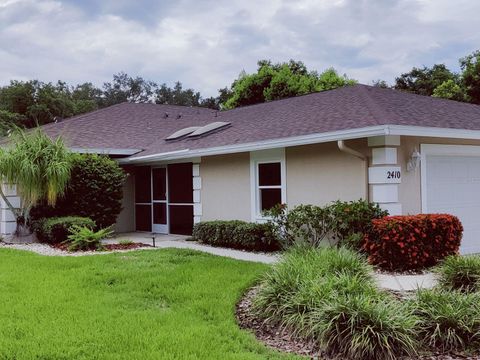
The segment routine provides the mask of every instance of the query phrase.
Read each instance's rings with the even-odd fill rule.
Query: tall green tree
[[[168,87],[165,83],[158,88],[155,93],[155,103],[160,104],[178,105],[185,106],[200,106],[202,99],[200,93],[192,89],[184,89],[181,82],[177,81],[172,88]]]
[[[37,125],[42,125],[54,121],[55,118],[62,118],[74,115],[74,104],[71,98],[70,88],[65,83],[60,81],[55,84],[49,83],[45,83],[35,80],[30,81],[11,81],[9,85],[0,88],[0,110],[15,114],[21,117],[24,126],[29,127],[33,127]]]
[[[466,92],[467,100],[472,103],[480,104],[480,49],[471,54],[459,60],[462,71],[462,82]]]
[[[291,60],[286,63],[280,63],[274,64],[270,61],[266,60],[262,60],[258,62],[258,68],[256,73],[250,74],[242,72],[238,79],[233,82],[231,87],[231,91],[223,93],[229,97],[222,104],[224,108],[229,109],[241,106],[249,105],[301,95],[317,91],[328,90],[343,86],[354,84],[356,81],[340,75],[332,68],[328,69],[320,74],[315,71],[309,71],[303,62]]]
[[[109,106],[124,102],[132,102],[139,103],[152,102],[157,84],[152,81],[146,80],[141,77],[132,77],[123,72],[113,75],[113,81],[104,83],[103,88],[102,106]]]
[[[98,88],[89,82],[84,83],[76,85],[71,92],[71,96],[74,106],[74,111],[75,115],[85,113],[90,111],[97,110],[101,106],[103,94],[102,90]]]
[[[21,235],[26,233],[31,208],[44,198],[49,205],[54,205],[59,197],[63,195],[70,177],[71,165],[71,155],[60,138],[53,140],[38,129],[29,133],[19,131],[12,137],[11,144],[5,148],[0,148],[0,176],[5,184],[16,184],[17,192],[21,199],[20,208],[15,208],[8,199],[0,187],[0,195],[15,216],[17,223],[17,235]]]
[[[463,88],[457,83],[451,79],[444,82],[435,88],[432,95],[434,97],[442,98],[452,100],[461,101],[465,101],[465,96]]]
[[[433,90],[443,83],[449,80],[458,81],[458,76],[447,68],[444,64],[435,64],[430,68],[425,66],[422,68],[418,68],[414,67],[410,72],[404,73],[395,79],[395,83],[394,88],[398,90],[408,91],[417,94],[429,96],[433,95]]]

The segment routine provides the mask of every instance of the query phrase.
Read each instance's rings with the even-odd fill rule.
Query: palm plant
[[[50,138],[38,128],[31,132],[17,131],[12,137],[12,141],[7,144],[5,148],[0,149],[0,176],[3,182],[9,184],[16,184],[17,192],[21,199],[20,208],[15,208],[6,196],[0,185],[0,195],[17,220],[16,235],[24,235],[29,233],[28,224],[30,209],[41,200],[46,200],[50,205],[54,205],[58,197],[63,195],[70,176],[71,166],[71,156],[60,137],[54,140]]]

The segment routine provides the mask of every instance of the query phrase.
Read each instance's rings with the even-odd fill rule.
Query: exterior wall
[[[287,195],[287,204],[291,207],[301,204],[323,205],[329,202],[337,200],[355,200],[366,197],[366,164],[361,159],[349,154],[339,151],[336,141],[328,143],[286,148]],[[368,151],[366,139],[346,142],[346,145],[367,155]]]
[[[218,220],[225,220],[234,219],[247,221],[251,221],[250,190],[250,160],[249,153],[234,154],[206,157],[202,158],[200,165],[202,214],[201,221]]]
[[[421,212],[421,174],[420,167],[414,171],[410,172],[407,172],[406,165],[411,156],[412,152],[416,149],[420,152],[420,145],[425,144],[463,145],[473,145],[480,146],[480,141],[476,140],[453,139],[421,137],[409,137],[403,136],[401,139],[401,145],[398,152],[399,163],[402,169],[402,180],[399,189],[399,200],[403,206],[403,214],[415,214]]]
[[[117,219],[115,226],[115,232],[130,232],[135,231],[135,215],[134,210],[135,206],[134,189],[134,178],[133,174],[129,174],[125,182],[123,189],[123,195],[122,206],[123,208]]]
[[[9,238],[8,237],[12,236],[16,229],[16,221],[14,215],[4,200],[0,197],[0,236]],[[3,192],[13,207],[18,208],[20,207],[20,198],[17,194],[17,190],[15,185],[11,186],[6,184],[0,184],[2,186]]]

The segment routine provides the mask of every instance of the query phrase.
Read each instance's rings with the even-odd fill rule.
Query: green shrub
[[[300,205],[289,211],[285,205],[279,205],[265,212],[265,215],[271,218],[270,223],[276,237],[281,240],[283,246],[287,248],[295,244],[299,245],[306,244],[313,246],[319,246],[322,241],[329,241],[331,238],[331,228],[332,220],[328,207],[324,208],[312,205]]]
[[[70,234],[65,242],[63,242],[69,244],[68,249],[70,251],[93,250],[102,250],[103,248],[101,241],[102,240],[112,235],[113,231],[109,228],[102,229],[98,231],[95,231],[88,227],[84,226],[73,225],[70,229]]]
[[[68,216],[66,217],[56,217],[40,219],[34,223],[33,227],[38,239],[42,242],[46,242],[52,244],[58,244],[67,240],[69,233],[70,235],[69,229],[73,226],[95,227],[95,222],[89,218],[76,216]]]
[[[473,292],[480,291],[480,256],[449,256],[441,264],[434,269],[438,276],[439,283],[442,288],[446,290],[458,290],[464,292]]]
[[[388,215],[388,211],[381,209],[377,203],[373,203],[360,199],[360,200],[347,202],[341,201],[334,201],[329,207],[333,221],[332,222],[332,231],[339,240],[344,240],[357,234],[365,234],[369,232],[371,228],[373,219],[379,219]]]
[[[282,242],[285,247],[289,247],[293,244],[304,243],[314,246],[319,246],[322,242],[326,242],[330,244],[346,245],[355,249],[360,249],[364,234],[370,230],[372,220],[385,217],[389,213],[383,210],[376,204],[361,200],[348,202],[336,201],[326,206],[322,207],[311,205],[299,205],[290,210],[284,205],[280,205],[268,210],[265,214],[271,218],[270,222],[275,234]]]
[[[34,221],[39,218],[45,217],[71,216],[76,215],[90,218],[95,221],[97,228],[103,228],[115,224],[116,219],[122,208],[123,186],[126,176],[122,168],[113,160],[105,156],[86,154],[78,155],[74,156],[71,177],[66,190],[64,197],[59,199],[54,208],[42,204],[32,209],[31,216]]]
[[[372,275],[373,270],[357,252],[343,248],[314,248],[309,246],[299,247],[295,246],[285,253],[281,261],[273,266],[264,276],[252,304],[254,312],[268,323],[281,325],[292,330],[296,336],[316,341],[331,355],[343,358],[372,359],[392,359],[403,354],[413,354],[415,350],[415,330],[416,318],[407,312],[407,309],[390,296],[378,290]]]
[[[433,350],[442,352],[455,351],[461,351],[468,347],[473,348],[480,346],[480,294],[467,294],[456,291],[418,290],[415,299],[410,302],[414,313],[420,318],[419,328],[421,341]]]
[[[192,238],[197,241],[214,246],[218,246],[239,249],[261,251],[275,251],[280,249],[280,245],[276,239],[272,234],[271,228],[268,224],[250,223],[235,220],[233,221],[215,221],[201,222],[195,225],[193,229]]]

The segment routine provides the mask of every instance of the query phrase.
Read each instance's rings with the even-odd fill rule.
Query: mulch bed
[[[292,332],[278,326],[274,326],[267,324],[252,314],[252,301],[258,291],[258,287],[254,287],[248,291],[236,306],[236,314],[237,320],[241,328],[252,331],[258,339],[269,347],[282,351],[310,357],[314,359],[326,359],[325,355],[314,342],[309,342],[293,337]]]
[[[101,250],[89,249],[91,250],[83,250],[86,251],[96,251],[101,252],[105,251],[124,250],[129,250],[139,248],[150,247],[152,246],[147,244],[141,243],[129,243],[127,244],[107,244],[103,245],[103,249]],[[61,244],[50,244],[50,246],[56,249],[57,249],[68,252],[68,248],[69,244],[65,244],[59,243]]]
[[[257,339],[269,347],[273,348],[280,351],[306,356],[312,359],[334,360],[333,359],[339,360],[339,358],[333,358],[328,356],[312,341],[308,341],[297,338],[293,336],[292,331],[278,326],[267,324],[252,313],[252,301],[258,291],[258,287],[254,287],[248,290],[236,306],[236,316],[239,326],[254,333]],[[409,358],[403,357],[402,360],[480,360],[480,355],[471,356],[460,354],[431,354]]]

